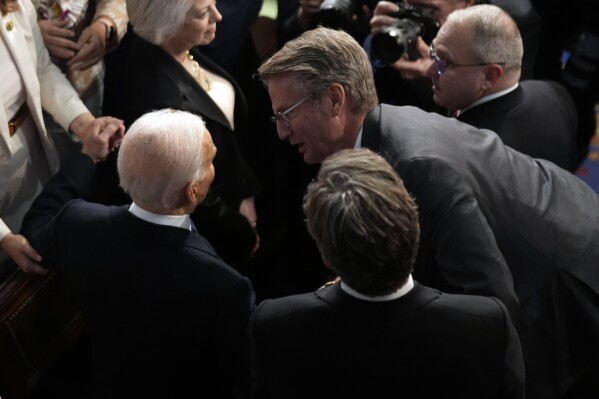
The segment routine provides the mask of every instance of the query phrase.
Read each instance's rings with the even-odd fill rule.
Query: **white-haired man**
[[[166,109],[145,114],[132,124],[121,145],[118,166],[121,185],[134,201],[130,206],[110,207],[76,199],[87,188],[95,170],[95,162],[106,157],[92,157],[86,146],[72,164],[65,165],[35,201],[24,222],[23,233],[42,256],[41,266],[66,274],[87,311],[92,345],[95,394],[101,397],[180,397],[191,391],[210,397],[235,397],[249,388],[248,322],[254,301],[251,283],[219,259],[209,242],[194,231],[189,215],[203,200],[214,177],[213,159],[217,150],[200,117],[186,112]]]

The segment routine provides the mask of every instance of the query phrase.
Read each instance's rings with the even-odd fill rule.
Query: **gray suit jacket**
[[[422,234],[419,255],[414,275],[421,283],[449,292],[472,294],[492,295],[502,299],[510,311],[520,333],[527,370],[527,384],[542,386],[549,398],[565,391],[573,378],[587,367],[585,359],[599,355],[587,349],[597,348],[589,339],[586,351],[581,348],[580,356],[563,364],[558,360],[573,355],[575,335],[565,333],[573,325],[559,316],[569,305],[553,289],[564,281],[564,287],[581,284],[591,300],[599,299],[599,197],[583,182],[573,175],[549,162],[528,157],[504,145],[494,132],[477,129],[453,119],[427,113],[416,108],[381,105],[368,115],[363,130],[362,146],[380,153],[398,172],[419,206]],[[589,302],[581,298],[578,303],[588,316],[580,316],[576,323],[582,319],[597,320],[599,308],[585,305]],[[599,324],[588,323],[587,328],[597,331]]]

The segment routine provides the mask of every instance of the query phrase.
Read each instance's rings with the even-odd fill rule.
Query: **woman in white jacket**
[[[71,133],[84,140],[87,130],[95,119],[85,106],[70,83],[50,59],[39,29],[35,10],[30,0],[0,0],[0,9],[2,16],[0,28],[0,75],[2,79],[0,86],[0,99],[2,103],[0,110],[0,250],[0,277],[9,270],[7,255],[22,268],[30,270],[41,258],[23,236],[17,234],[24,215],[47,180],[57,171],[59,164],[58,154],[46,130],[43,119],[42,109],[51,114],[58,123]],[[121,123],[112,118],[101,118],[102,124]]]

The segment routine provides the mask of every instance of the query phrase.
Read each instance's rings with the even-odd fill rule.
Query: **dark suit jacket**
[[[43,257],[43,266],[63,273],[74,287],[88,313],[93,351],[94,380],[98,397],[184,397],[183,393],[192,392],[209,397],[236,397],[249,387],[249,344],[248,323],[254,300],[250,282],[222,261],[203,237],[184,229],[153,224],[137,218],[128,211],[128,206],[112,207],[76,200],[88,185],[95,168],[89,157],[79,154],[72,164],[65,165],[44,189],[25,218],[22,232]]]
[[[193,217],[201,233],[206,235],[219,254],[231,262],[236,262],[247,256],[255,244],[255,235],[250,225],[237,213],[241,199],[254,196],[258,190],[258,184],[252,172],[240,153],[233,130],[218,106],[177,61],[158,46],[153,45],[136,35],[130,28],[117,50],[109,55],[106,62],[105,91],[103,113],[123,119],[127,127],[146,112],[157,109],[173,108],[190,112],[202,116],[218,150],[214,163],[216,174],[208,198],[196,211]],[[122,204],[130,202],[118,185],[118,177],[116,169],[116,154],[111,154],[105,163],[100,164],[92,185],[92,193],[90,200],[107,204]],[[229,80],[235,89],[235,126],[241,130],[246,126],[247,109],[244,96],[235,82],[229,75],[194,48],[191,53],[207,69]]]
[[[524,398],[524,368],[519,341],[506,309],[501,302],[493,298],[445,294],[416,283],[415,287],[405,296],[389,302],[366,302],[347,295],[337,284],[312,293],[264,301],[257,308],[252,318],[253,385],[252,392],[255,398],[432,398],[448,397],[471,398]]]
[[[557,310],[569,305],[558,300],[554,291],[556,281],[566,275],[580,282],[591,298],[599,298],[599,198],[586,184],[570,173],[546,161],[528,157],[504,145],[494,132],[476,129],[453,119],[427,113],[412,107],[394,107],[381,105],[368,114],[363,131],[362,146],[371,149],[385,157],[400,175],[419,206],[421,229],[420,249],[414,275],[419,282],[448,292],[497,296],[506,304],[520,333],[527,370],[527,381],[543,390],[544,394],[535,397],[551,398],[565,391],[573,378],[586,368],[588,360],[599,355],[590,351],[575,353],[576,340],[573,325],[561,318]],[[586,315],[570,312],[581,320],[588,319],[586,328],[599,334],[597,306]],[[591,339],[581,346],[596,347]],[[527,358],[527,351],[536,353]]]
[[[534,158],[546,159],[567,170],[574,171],[575,167],[575,152],[577,124],[576,107],[568,92],[558,82],[548,81],[522,81],[514,91],[500,97],[467,110],[459,115],[458,119],[476,127],[495,131],[501,138],[503,143],[521,152]]]

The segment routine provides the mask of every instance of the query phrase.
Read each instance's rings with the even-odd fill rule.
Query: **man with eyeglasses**
[[[370,23],[372,36],[377,34],[385,28],[398,22],[394,16],[400,9],[404,3],[430,10],[434,19],[442,26],[452,12],[483,3],[491,3],[505,10],[516,22],[522,33],[524,44],[524,52],[522,74],[522,79],[531,79],[534,75],[536,55],[540,36],[541,20],[529,0],[420,0],[388,1],[384,0],[378,2],[374,10]],[[428,49],[429,44],[419,37],[414,45],[417,57],[409,58],[406,54],[391,65],[378,66],[375,76],[379,96],[383,102],[390,102],[401,105],[414,105],[429,111],[443,113],[443,108],[437,108],[431,98],[430,85],[427,75],[427,70],[431,62]]]
[[[527,398],[552,399],[562,397],[585,381],[596,385],[597,363],[599,356],[599,220],[599,196],[574,175],[545,160],[531,158],[504,145],[494,132],[473,127],[457,120],[411,107],[379,105],[370,62],[363,48],[347,33],[318,27],[289,42],[258,69],[270,95],[279,137],[297,146],[306,163],[319,164],[330,154],[349,148],[366,147],[383,156],[399,174],[419,206],[421,233],[420,248],[414,268],[414,278],[421,283],[451,293],[493,296],[504,302],[514,321],[522,343],[526,370]]]
[[[433,83],[434,101],[449,110],[460,120],[476,127],[494,130],[505,144],[532,157],[550,160],[564,169],[572,171],[576,170],[575,149],[577,117],[575,104],[565,88],[556,82],[531,80],[520,82],[523,47],[519,30],[510,16],[498,7],[490,5],[480,5],[452,12],[430,46],[430,56],[433,61],[427,72]]]

